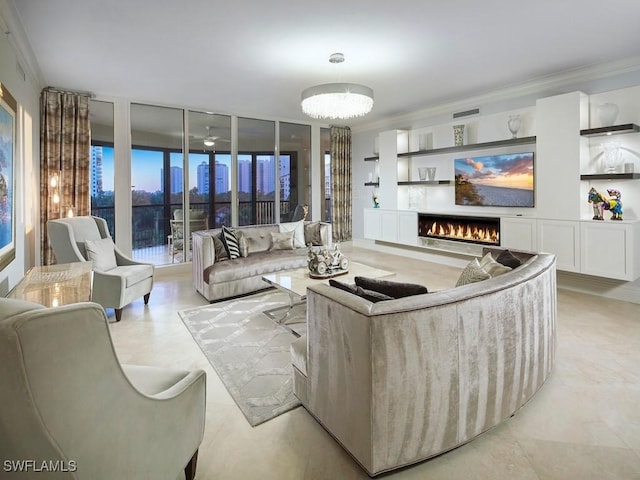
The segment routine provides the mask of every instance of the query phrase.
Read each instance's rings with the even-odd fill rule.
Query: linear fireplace
[[[418,218],[418,235],[425,238],[454,241],[496,246],[500,245],[500,218],[453,215],[433,214],[419,213]]]

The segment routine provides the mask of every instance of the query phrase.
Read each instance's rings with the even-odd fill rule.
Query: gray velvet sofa
[[[292,344],[294,391],[305,407],[371,476],[428,459],[465,443],[510,417],[534,395],[550,375],[554,363],[556,340],[556,287],[555,256],[550,254],[521,255],[525,263],[512,271],[483,281],[442,291],[374,303],[342,290],[321,284],[309,288],[307,298],[308,334]]]
[[[193,243],[192,266],[193,284],[197,291],[210,301],[216,301],[269,288],[269,285],[262,280],[263,275],[275,272],[303,267],[307,265],[307,248],[303,247],[290,250],[271,250],[271,233],[277,233],[281,230],[278,224],[237,227],[236,230],[241,231],[247,243],[249,256],[230,260],[216,258],[216,248],[214,238],[220,235],[222,229],[212,229],[193,233]],[[331,246],[332,240],[331,224],[322,222],[312,222],[304,221],[304,245],[311,243]],[[308,238],[313,225],[318,227],[316,238]]]

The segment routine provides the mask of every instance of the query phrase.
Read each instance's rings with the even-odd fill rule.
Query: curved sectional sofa
[[[320,284],[309,288],[307,298],[308,334],[292,344],[294,391],[305,407],[371,476],[424,460],[462,445],[511,416],[533,397],[549,376],[554,363],[556,339],[556,287],[555,256],[550,254],[521,254],[523,265],[507,273],[475,283],[437,292],[374,303],[339,289]]]

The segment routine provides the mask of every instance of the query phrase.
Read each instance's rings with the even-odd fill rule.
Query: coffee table
[[[306,297],[307,287],[321,283],[329,284],[329,279],[314,279],[309,276],[309,271],[307,267],[304,267],[296,269],[277,272],[262,276],[262,280],[279,290],[287,293],[289,300],[289,305],[268,310],[264,313],[278,323],[284,325],[288,323],[302,323],[299,321],[295,322],[293,321],[289,322],[289,315],[293,307],[306,301]],[[334,277],[337,280],[346,283],[354,283],[354,277],[359,276],[374,278],[381,278],[395,275],[395,273],[355,262],[350,262],[348,272]],[[276,315],[276,313],[284,310],[283,315]]]

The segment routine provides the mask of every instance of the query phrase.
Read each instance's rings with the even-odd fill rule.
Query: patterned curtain
[[[87,95],[44,89],[41,95],[40,175],[41,245],[42,261],[44,265],[54,264],[54,256],[49,245],[46,225],[48,220],[67,216],[70,208],[74,215],[88,215],[90,211],[90,142],[89,99]]]
[[[332,126],[330,130],[331,148],[331,196],[332,218],[333,242],[339,242],[351,240],[352,236],[352,201],[351,192],[352,188],[351,143],[351,133],[350,128]]]

